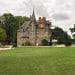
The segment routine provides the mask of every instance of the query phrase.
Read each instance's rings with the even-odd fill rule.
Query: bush
[[[41,43],[42,46],[49,46],[49,44],[47,40],[45,39],[43,39]]]
[[[65,46],[71,46],[72,42],[71,37],[66,33],[64,33],[64,42]]]
[[[4,29],[0,27],[0,42],[1,44],[4,40],[5,42],[5,40],[7,36],[6,37],[6,33],[5,29]]]
[[[49,42],[49,45],[52,46],[52,42]]]
[[[64,44],[66,45],[64,46],[71,46],[72,42],[72,40],[70,39],[68,40],[66,40]]]
[[[72,40],[72,44],[75,44],[75,39],[70,39]]]

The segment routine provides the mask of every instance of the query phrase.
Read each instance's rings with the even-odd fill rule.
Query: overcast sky
[[[73,25],[75,22],[75,0],[0,0],[0,15],[3,15],[1,14],[9,12],[15,15],[25,15],[30,16],[28,15],[32,14],[33,8],[34,8],[36,16],[36,17],[41,16],[45,16],[45,17],[53,22],[53,25],[58,26],[62,28],[67,31],[69,31],[67,30],[71,27],[73,27]]]

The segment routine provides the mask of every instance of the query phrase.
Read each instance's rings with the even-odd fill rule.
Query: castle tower
[[[37,24],[35,16],[34,9],[32,15],[30,18],[31,23],[30,26],[30,39],[35,46],[36,44],[37,36],[36,38],[37,34]]]
[[[30,20],[36,22],[35,13],[34,14],[34,10],[33,8],[33,12],[31,16],[30,15]]]

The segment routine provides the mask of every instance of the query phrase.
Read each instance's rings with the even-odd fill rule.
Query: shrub
[[[71,46],[72,42],[71,37],[66,33],[64,33],[64,42],[65,46]]]
[[[72,40],[70,39],[68,40],[66,40],[64,44],[66,45],[64,46],[71,46],[72,42]]]
[[[41,42],[41,45],[44,46],[49,46],[49,44],[47,40],[45,39],[44,38]]]

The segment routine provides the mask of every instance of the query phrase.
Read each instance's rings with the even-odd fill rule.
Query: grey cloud
[[[56,20],[69,20],[70,19],[69,15],[60,13],[58,14],[53,14],[52,17]]]
[[[56,25],[58,21],[61,25],[62,23],[61,22],[62,20],[64,24],[64,20],[66,25],[67,22],[65,21],[72,22],[68,24],[75,23],[75,0],[7,0],[8,1],[4,0],[0,0],[0,14],[3,14],[5,11],[10,10],[11,13],[15,15],[27,15],[28,16],[32,14],[33,8],[34,8],[36,16],[40,17],[38,16],[44,16],[48,18],[48,19],[51,18],[53,18],[51,19],[55,21],[56,19],[56,23],[55,23]],[[49,3],[48,5],[46,4]],[[53,1],[53,3],[51,2]]]
[[[24,1],[18,5],[20,5],[21,6],[17,6],[16,10],[19,12],[23,11],[22,12],[24,13],[25,12],[29,14],[32,14],[33,8],[34,10],[36,15],[39,16],[44,16],[48,18],[49,18],[49,14],[47,12],[47,8],[44,7],[43,2],[42,0],[38,1],[39,0],[27,0],[29,1]]]

